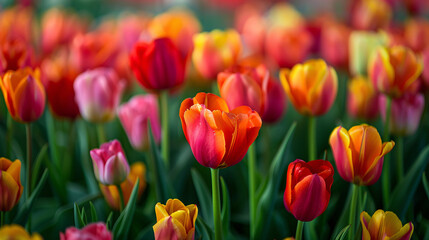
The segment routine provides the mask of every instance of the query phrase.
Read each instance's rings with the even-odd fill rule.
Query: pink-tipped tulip
[[[91,150],[90,154],[93,161],[94,173],[98,181],[105,185],[117,185],[123,182],[127,177],[129,173],[130,169],[125,154],[119,141],[113,139],[113,141],[102,144],[100,148]]]
[[[129,102],[120,106],[118,110],[118,115],[121,122],[133,147],[138,150],[143,150],[147,149],[148,145],[148,121],[150,120],[151,127],[154,137],[156,143],[159,143],[161,136],[161,129],[158,111],[158,104],[157,99],[155,95],[150,94],[148,95],[142,95],[133,97]]]
[[[119,80],[115,72],[111,69],[103,68],[87,71],[79,75],[74,82],[75,98],[79,108],[80,112],[84,119],[91,122],[104,122],[112,120],[115,116],[115,112],[120,100],[122,92],[125,86],[125,83]]]
[[[409,135],[413,134],[417,129],[423,112],[424,106],[424,98],[423,94],[406,94],[400,98],[392,99],[391,107],[390,128],[390,132],[396,135],[402,136]],[[380,109],[386,109],[386,96],[380,96]],[[385,111],[381,111],[382,112],[383,122],[385,118]]]
[[[82,229],[78,229],[74,227],[70,227],[66,229],[65,233],[60,233],[60,240],[71,240],[86,239],[109,240],[113,239],[112,233],[107,229],[106,224],[101,222],[96,222],[98,223],[93,223],[89,224],[83,228]]]

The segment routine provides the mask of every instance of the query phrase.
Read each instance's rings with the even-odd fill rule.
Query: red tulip
[[[314,160],[307,163],[302,160],[298,159],[289,164],[287,174],[286,187],[284,195],[284,204],[287,210],[294,215],[297,220],[304,221],[311,221],[324,212],[328,205],[331,193],[331,188],[333,181],[334,170],[332,166],[328,161],[322,160]]]

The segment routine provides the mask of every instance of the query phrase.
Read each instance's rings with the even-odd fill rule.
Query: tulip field
[[[0,6],[0,158],[0,240],[45,239],[76,240],[114,239],[161,240],[259,240],[263,239],[326,240],[429,240],[429,69],[429,0],[184,0],[177,1],[127,0],[1,0]]]

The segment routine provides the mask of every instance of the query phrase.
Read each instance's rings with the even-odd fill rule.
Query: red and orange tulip
[[[280,80],[289,98],[297,111],[304,115],[317,116],[322,115],[328,111],[332,105],[336,97],[337,93],[338,83],[336,71],[331,67],[326,64],[324,60],[320,59],[316,60],[309,60],[302,64],[298,64],[293,67],[292,70],[286,69],[282,69],[280,72]]]
[[[31,122],[37,120],[42,114],[45,107],[45,91],[40,79],[40,73],[39,69],[33,70],[30,68],[25,68],[14,71],[8,71],[3,77],[0,82],[0,86],[2,90],[8,110],[13,119],[19,122]]]
[[[393,141],[382,143],[381,138],[376,128],[365,124],[355,126],[348,130],[340,126],[334,129],[329,140],[339,174],[346,181],[359,185],[373,185],[379,178],[382,171],[384,156],[391,151],[395,144]]]
[[[379,112],[378,99],[378,95],[375,90],[370,80],[362,76],[358,76],[351,79],[348,83],[347,110],[350,115],[355,118],[367,119],[368,120],[373,119],[377,116]]]
[[[262,121],[258,113],[247,106],[241,106],[230,111],[225,101],[221,98],[213,94],[207,93],[198,93],[193,99],[189,98],[184,100],[181,105],[180,112],[180,116],[184,133],[191,147],[193,153],[196,159],[201,165],[215,169],[218,168],[223,168],[235,165],[243,159],[249,147],[255,140],[262,125]]]
[[[20,179],[21,163],[18,159],[13,162],[8,159],[4,158],[0,158],[0,197],[1,195],[0,202],[0,211],[8,211],[12,209],[19,201],[23,191],[23,187]]]
[[[334,170],[329,161],[321,160],[314,160],[306,163],[302,160],[298,159],[289,164],[287,173],[286,186],[284,194],[284,204],[287,210],[294,215],[297,220],[304,221],[310,221],[314,219],[324,212],[328,205],[331,193],[331,188],[333,181]]]
[[[412,223],[410,222],[402,226],[402,224],[400,220],[395,213],[389,211],[377,210],[371,217],[367,212],[363,211],[360,215],[360,219],[362,224],[362,240],[391,240],[395,239],[400,240],[410,240],[413,233],[414,227]]]

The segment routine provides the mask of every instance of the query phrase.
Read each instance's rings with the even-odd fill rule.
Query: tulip
[[[334,129],[331,134],[329,140],[339,174],[346,181],[359,185],[364,185],[366,186],[374,184],[379,178],[382,171],[384,156],[391,151],[395,144],[393,141],[382,143],[381,138],[376,128],[365,124],[354,126],[348,131],[344,128],[340,126]]]
[[[198,215],[198,209],[195,204],[191,204],[186,206],[178,199],[169,199],[166,204],[157,203],[155,207],[157,222],[153,227],[154,232],[156,240],[168,239],[189,240],[194,239],[195,229],[195,222]],[[171,238],[164,238],[168,236]]]
[[[224,98],[228,105],[228,107],[232,109],[244,105],[248,106],[259,113],[264,121],[273,122],[277,121],[282,115],[286,100],[284,92],[281,88],[281,85],[271,78],[268,70],[264,65],[260,65],[256,67],[237,66],[226,70],[218,74],[218,84],[221,96]]]
[[[211,32],[205,32],[194,35],[193,39],[194,45],[194,50],[192,56],[193,63],[198,72],[207,80],[215,80],[218,73],[234,65],[238,58],[241,51],[241,43],[239,34],[234,30],[221,31],[219,30],[214,30]]]
[[[368,119],[373,119],[377,117],[379,110],[378,99],[378,95],[375,90],[370,80],[365,77],[361,76],[357,76],[352,79],[348,82],[347,110],[350,115],[355,118]]]
[[[180,116],[184,133],[191,147],[193,153],[197,161],[202,165],[213,169],[233,166],[242,160],[251,144],[255,141],[262,123],[262,121],[258,113],[252,110],[247,106],[241,106],[230,111],[225,101],[221,98],[213,94],[207,93],[198,93],[193,99],[189,98],[183,101],[180,108]]]
[[[13,162],[8,159],[4,158],[0,158],[0,186],[1,184],[0,192],[0,196],[2,196],[0,199],[0,211],[8,211],[12,209],[19,201],[23,191],[23,187],[20,179],[21,163],[18,159]]]
[[[6,225],[0,228],[0,239],[9,240],[43,240],[43,238],[37,233],[33,233],[30,237],[30,235],[22,226],[13,224],[14,225]]]
[[[0,42],[4,42],[7,40],[18,40],[23,42],[28,43],[32,42],[32,38],[34,33],[33,30],[37,28],[33,25],[35,22],[33,18],[33,9],[29,7],[24,7],[17,6],[4,9],[6,8],[2,8],[0,15]]]
[[[410,135],[414,133],[417,129],[423,112],[424,106],[424,94],[406,94],[400,98],[392,99],[390,123],[390,132],[396,135],[401,136]],[[386,109],[386,96],[380,96],[380,109]],[[383,120],[386,120],[385,111],[381,111],[382,113]]]
[[[327,61],[330,64],[336,67],[348,68],[349,54],[348,45],[351,31],[346,25],[332,21],[329,21],[322,26],[321,32],[320,49],[321,53],[321,57]]]
[[[378,47],[387,45],[389,40],[387,34],[383,33],[384,32],[377,33],[362,31],[353,31],[350,36],[349,43],[349,64],[350,72],[354,75],[367,75],[368,59],[372,54]]]
[[[43,113],[45,106],[45,91],[40,79],[40,73],[39,69],[33,70],[30,68],[25,68],[14,71],[8,71],[3,77],[0,82],[0,86],[2,90],[8,110],[13,119],[19,122],[28,123],[37,120]]]
[[[354,28],[360,30],[371,30],[375,31],[387,27],[390,22],[392,15],[392,10],[389,4],[384,1],[376,0],[354,0],[353,3],[350,15],[351,19],[351,23]]]
[[[292,70],[286,69],[282,69],[280,72],[280,80],[290,100],[297,110],[299,112],[304,115],[317,116],[322,115],[328,111],[336,98],[338,85],[337,75],[334,69],[326,64],[324,60],[319,59],[317,60],[309,60],[302,64],[298,64],[293,67]]]
[[[137,179],[139,179],[138,193],[137,198],[139,199],[143,193],[146,187],[146,168],[143,162],[136,162],[131,165],[129,173],[126,180],[121,183],[120,186],[124,196],[124,205],[126,206],[128,202]],[[120,198],[119,193],[117,187],[112,185],[108,186],[100,184],[101,191],[105,198],[107,203],[112,209],[119,210],[120,208]]]
[[[101,222],[96,222],[98,223],[93,223],[89,224],[83,228],[82,229],[78,229],[74,227],[70,227],[66,229],[65,233],[60,232],[60,240],[69,240],[90,239],[105,240],[109,240],[113,239],[113,235],[112,234],[107,228],[106,224]]]
[[[114,118],[116,109],[119,103],[125,84],[119,80],[116,74],[113,70],[104,68],[99,68],[93,70],[87,71],[79,75],[76,79],[74,83],[75,99],[78,105],[81,115],[82,113],[83,118],[91,122],[104,122],[112,120]]]
[[[395,213],[389,211],[377,210],[371,217],[368,213],[364,211],[360,214],[360,218],[362,226],[362,240],[373,240],[394,239],[407,240],[411,239],[414,228],[413,224],[410,222],[402,226],[402,224],[400,220]]]
[[[200,31],[201,27],[199,22],[197,18],[191,12],[184,9],[177,8],[168,11],[153,18],[149,26],[149,31],[151,35],[155,38],[167,37],[170,38],[180,51],[183,57],[185,58],[189,57],[192,52],[193,48],[193,44],[192,37]]]
[[[405,92],[416,92],[418,87],[418,78],[421,73],[423,68],[421,59],[416,56],[410,49],[402,46],[396,46],[389,48],[379,47],[372,55],[368,64],[368,74],[376,90],[389,96],[395,98],[402,96]]]
[[[424,50],[422,54],[423,56],[423,65],[424,67],[422,73],[422,77],[423,81],[422,81],[425,85],[426,89],[429,89],[429,46],[425,51]]]
[[[177,48],[169,38],[158,38],[149,43],[141,42],[136,43],[130,55],[130,65],[139,83],[145,88],[149,90],[163,90],[173,88],[181,85],[184,81],[186,62]]]
[[[300,221],[311,221],[324,212],[328,205],[331,193],[331,188],[333,181],[334,170],[332,166],[328,161],[322,160],[314,160],[307,163],[302,160],[298,159],[289,164],[287,173],[286,186],[284,194],[284,203],[286,210],[293,214],[296,219]]]
[[[118,110],[118,115],[121,122],[133,147],[138,150],[144,150],[148,148],[149,139],[148,138],[148,121],[150,120],[151,125],[154,138],[156,143],[160,143],[161,133],[161,129],[158,111],[158,103],[157,99],[155,95],[150,94],[148,95],[142,95],[133,97],[129,102],[120,106]]]
[[[90,154],[93,161],[94,173],[96,177],[99,182],[105,185],[117,185],[123,182],[127,177],[130,171],[128,163],[125,154],[119,141],[113,139],[113,141],[102,144],[100,148],[91,150]]]
[[[75,119],[80,115],[79,108],[75,99],[75,91],[73,87],[76,78],[79,74],[76,67],[70,60],[69,53],[60,50],[57,55],[44,59],[41,65],[42,77],[42,81],[45,87],[50,109],[54,116],[61,118]]]
[[[0,44],[0,74],[6,73],[7,71],[11,70],[15,71],[21,68],[27,67],[31,67],[33,64],[34,53],[32,48],[26,43],[22,41],[18,40],[9,40]]]
[[[422,19],[412,19],[408,21],[407,21],[405,26],[405,30],[404,33],[407,44],[413,51],[418,52],[422,52],[424,49],[429,47],[429,21]]]
[[[120,37],[120,44],[123,51],[127,53],[127,58],[126,65],[129,69],[129,63],[128,54],[132,49],[135,43],[136,43],[141,39],[143,34],[146,33],[147,29],[150,19],[146,14],[142,12],[142,13],[125,14],[119,19],[118,26],[118,33]]]
[[[266,33],[268,26],[268,21],[264,17],[264,13],[263,11],[264,7],[264,3],[254,3],[250,4],[245,4],[239,7],[235,14],[235,28],[239,32],[243,39],[244,44],[249,48],[252,53],[263,55],[265,50]]]

